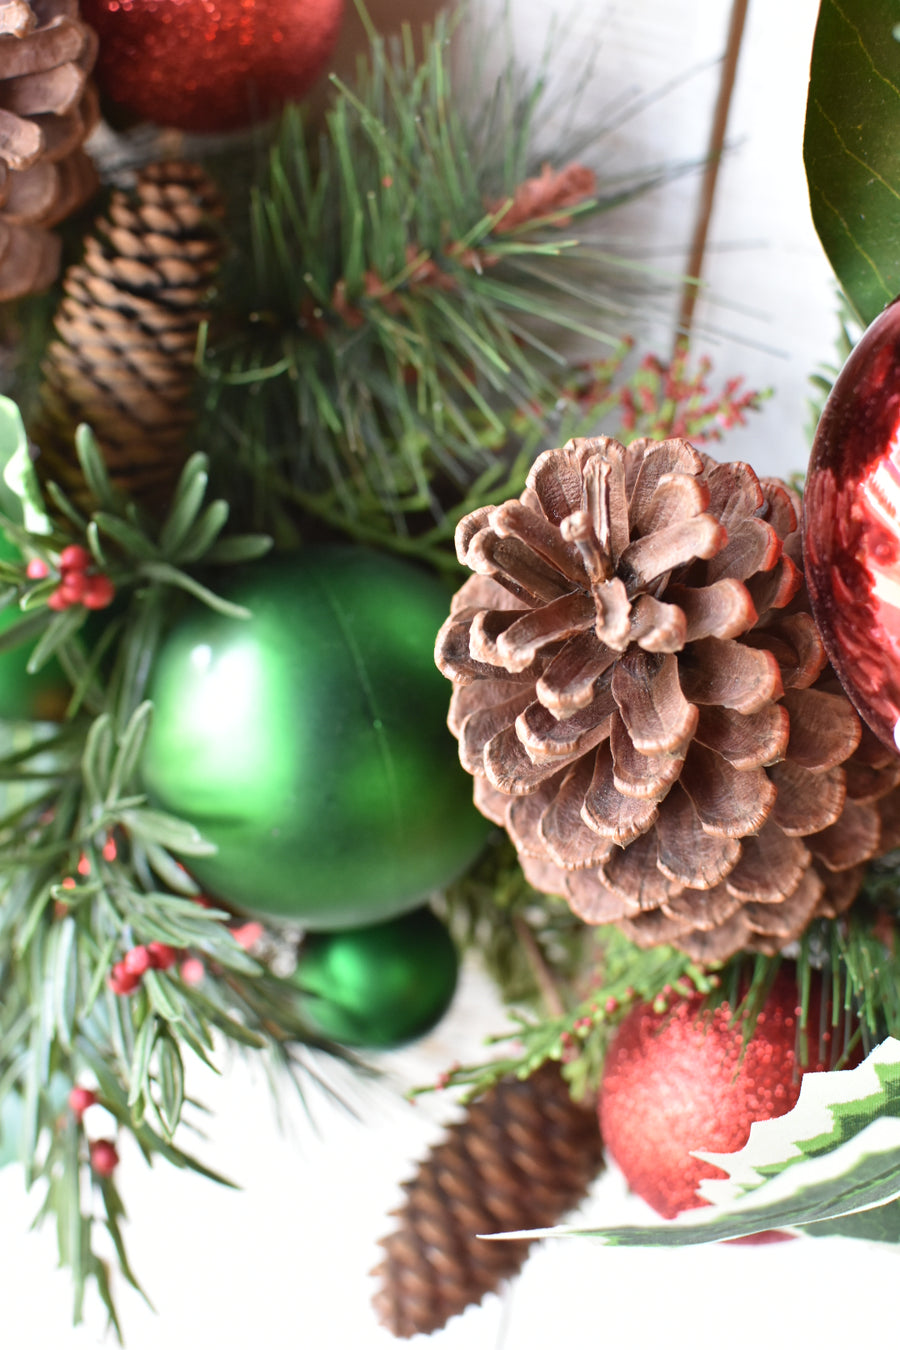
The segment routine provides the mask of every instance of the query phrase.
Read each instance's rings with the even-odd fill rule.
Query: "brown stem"
[[[521,915],[514,915],[513,922],[516,932],[524,950],[549,1014],[554,1017],[562,1017],[565,1013],[565,1007],[553,976],[544,958],[539,945],[530,927]]]
[[[686,270],[688,279],[683,288],[677,326],[676,353],[685,346],[690,332],[697,297],[718,175],[724,148],[727,123],[734,87],[749,0],[733,0],[717,98],[713,115],[696,221]]]

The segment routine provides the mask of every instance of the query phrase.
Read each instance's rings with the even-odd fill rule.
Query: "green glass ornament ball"
[[[449,882],[474,859],[486,838],[486,825],[472,805],[470,780],[461,768],[446,723],[446,687],[432,660],[435,634],[447,612],[448,597],[441,583],[411,564],[355,546],[334,545],[314,548],[247,567],[227,591],[228,598],[252,610],[250,620],[229,618],[198,605],[191,609],[163,643],[149,685],[155,710],[142,764],[143,783],[153,803],[190,821],[219,849],[215,855],[187,861],[201,886],[229,905],[264,916],[296,919],[312,929],[331,929],[370,924],[416,907],[431,890]]]
[[[457,983],[459,957],[446,926],[426,907],[378,924],[332,932],[310,933],[301,945],[293,979],[301,993],[301,1009],[311,1026],[328,1039],[347,1047],[390,1049],[422,1036],[437,1024],[451,1003]]]
[[[28,673],[27,666],[35,644],[33,640],[0,652],[0,719],[7,721],[58,721],[62,719],[71,695],[71,691],[61,667],[54,659],[33,674]],[[14,602],[0,610],[0,633],[5,632],[22,618],[22,613]],[[22,557],[18,550],[0,532],[0,557],[3,561],[21,563]]]

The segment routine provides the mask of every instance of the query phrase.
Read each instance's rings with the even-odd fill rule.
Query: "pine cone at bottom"
[[[382,1284],[372,1301],[382,1323],[398,1338],[431,1333],[519,1271],[527,1256],[531,1241],[485,1242],[476,1235],[552,1226],[580,1201],[603,1164],[602,1146],[595,1111],[573,1101],[557,1064],[548,1062],[526,1080],[504,1079],[474,1103],[421,1164],[415,1179],[406,1183],[407,1201],[396,1213],[400,1220],[398,1228],[381,1242],[386,1257],[373,1272]]]

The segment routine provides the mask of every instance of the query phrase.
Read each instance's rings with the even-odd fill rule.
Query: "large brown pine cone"
[[[96,189],[97,179],[92,163],[81,147],[98,120],[98,99],[88,78],[97,54],[97,38],[90,28],[79,21],[78,0],[0,0],[0,302],[44,290],[55,280],[59,267],[60,243],[49,229],[84,204]]]
[[[525,1240],[486,1242],[476,1235],[553,1226],[580,1202],[602,1165],[603,1155],[595,1108],[574,1103],[556,1064],[547,1063],[527,1080],[504,1079],[469,1107],[466,1115],[426,1157],[413,1181],[406,1183],[407,1201],[397,1213],[400,1226],[380,1243],[386,1255],[374,1272],[381,1282],[373,1302],[382,1323],[398,1338],[431,1333],[521,1269],[531,1244]]]
[[[208,299],[222,251],[217,219],[222,209],[217,189],[198,166],[176,160],[148,166],[139,175],[134,193],[114,192],[108,211],[87,241],[83,261],[69,268],[64,280],[65,295],[55,319],[57,337],[50,343],[43,368],[42,408],[31,434],[43,452],[38,468],[77,493],[78,477],[71,443],[77,423],[88,422],[97,436],[113,482],[150,505],[164,502],[188,452],[187,437],[194,415],[190,404],[198,329],[209,316]]]
[[[700,959],[722,959],[745,947],[774,953],[819,916],[834,916],[852,903],[867,859],[900,843],[900,764],[865,731],[830,668],[802,589],[795,497],[783,482],[759,479],[745,463],[717,464],[682,440],[621,444],[596,437],[541,454],[520,499],[469,514],[457,529],[457,554],[477,575],[463,584],[437,640],[436,661],[455,685],[449,718],[482,813],[509,830],[528,878],[540,889],[565,896],[574,911],[589,923],[616,922],[641,945],[670,942]]]

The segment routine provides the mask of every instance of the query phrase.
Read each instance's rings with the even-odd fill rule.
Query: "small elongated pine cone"
[[[574,912],[591,924],[614,922],[639,944],[673,943],[699,960],[720,960],[745,947],[772,954],[797,936],[815,916],[833,917],[847,908],[859,889],[866,860],[900,843],[900,764],[864,727],[835,679],[806,602],[800,563],[796,499],[785,483],[758,477],[746,463],[719,464],[681,440],[621,444],[596,437],[539,456],[521,498],[471,513],[457,527],[457,556],[476,573],[460,587],[436,644],[437,666],[456,684],[448,718],[482,813],[509,831],[531,884],[566,898]]]
[[[434,1332],[522,1268],[532,1242],[525,1240],[486,1242],[476,1235],[553,1226],[581,1201],[604,1162],[595,1109],[574,1102],[556,1064],[548,1062],[526,1080],[504,1079],[474,1103],[423,1161],[415,1178],[405,1184],[406,1202],[396,1213],[400,1226],[380,1242],[386,1256],[373,1273],[381,1282],[373,1301],[381,1322],[398,1338]]]
[[[93,30],[79,20],[78,0],[0,0],[0,302],[43,291],[54,282],[59,271],[60,242],[50,229],[84,204],[97,188],[97,174],[82,145],[99,120],[97,93],[88,79],[97,55],[97,40]]]
[[[83,260],[69,269],[64,279],[65,295],[55,319],[56,338],[49,345],[43,368],[40,414],[31,434],[41,450],[39,472],[57,479],[77,496],[79,480],[72,445],[76,425],[87,421],[96,435],[114,484],[151,506],[164,503],[187,454],[196,344],[200,325],[209,318],[209,301],[221,254],[219,193],[207,175],[195,164],[173,161],[153,165],[140,172],[133,194],[115,191],[105,216],[88,239]]]

